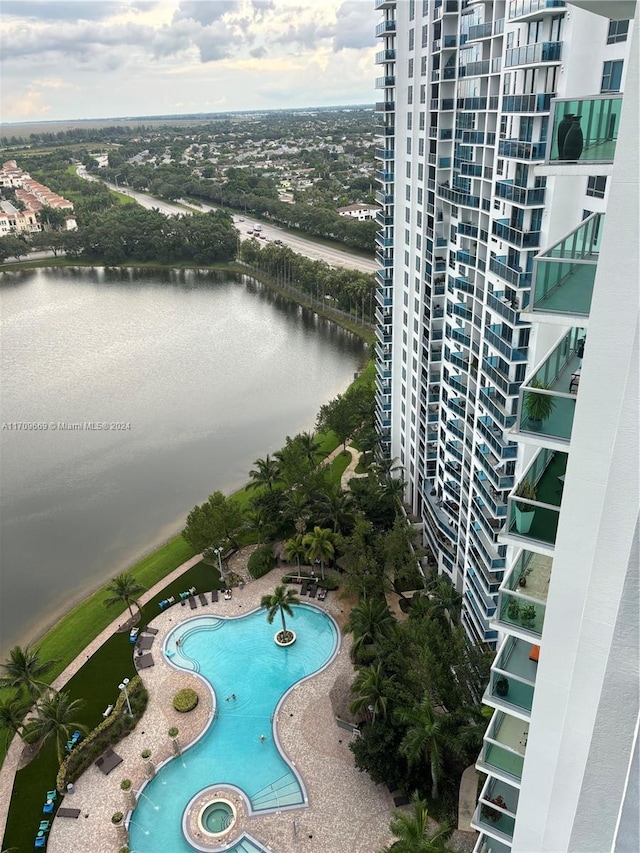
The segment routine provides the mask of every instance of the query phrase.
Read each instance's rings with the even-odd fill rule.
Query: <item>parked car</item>
[[[284,244],[283,241],[279,239],[276,239],[273,241],[274,245],[281,246],[285,245]]]

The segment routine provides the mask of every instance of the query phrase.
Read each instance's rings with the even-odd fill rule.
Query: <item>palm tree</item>
[[[374,646],[382,639],[391,635],[395,623],[394,618],[387,606],[386,601],[376,598],[370,598],[358,602],[351,611],[345,626],[345,631],[353,635],[353,641],[352,652],[355,659],[364,651],[366,646]]]
[[[320,516],[320,520],[325,523],[333,523],[333,533],[341,532],[342,528],[349,524],[353,519],[353,498],[348,492],[344,492],[340,487],[333,486],[319,496],[317,504],[317,509]]]
[[[359,667],[351,689],[356,696],[350,706],[351,713],[358,714],[365,708],[371,715],[373,723],[378,715],[385,720],[387,713],[387,699],[386,692],[387,680],[384,675],[381,662],[374,665]]]
[[[11,649],[8,660],[2,666],[4,673],[0,678],[0,687],[13,688],[19,690],[24,689],[31,699],[35,698],[43,693],[43,691],[49,688],[49,684],[43,678],[57,662],[57,660],[41,661],[37,650],[28,645],[23,649],[18,646]]]
[[[28,709],[24,701],[19,698],[14,696],[0,701],[0,727],[6,731],[6,744],[7,748],[13,736],[17,734],[22,737],[23,727],[23,721]]]
[[[448,849],[445,845],[445,841],[452,835],[452,828],[446,824],[442,825],[433,833],[429,832],[429,821],[426,802],[420,799],[417,792],[414,792],[411,802],[412,811],[407,814],[400,812],[396,812],[390,822],[390,831],[399,839],[384,849],[383,853],[437,853]]]
[[[123,572],[115,577],[106,587],[106,591],[113,594],[104,600],[104,605],[107,607],[124,602],[127,605],[132,619],[134,615],[131,605],[134,603],[140,613],[141,610],[138,596],[145,591],[145,587],[138,583],[130,572]]]
[[[309,498],[305,492],[297,488],[294,488],[287,491],[283,503],[283,513],[287,519],[293,522],[297,533],[304,533],[306,529],[306,522],[308,518]]]
[[[449,736],[446,728],[447,722],[444,716],[436,714],[429,695],[425,694],[419,705],[410,709],[397,709],[396,716],[399,723],[408,725],[407,731],[400,745],[400,751],[408,760],[410,764],[415,764],[422,760],[429,764],[432,784],[431,796],[435,801],[438,797],[438,782],[441,771],[443,747],[449,744]]]
[[[318,461],[319,452],[321,444],[316,438],[314,433],[310,432],[302,432],[298,437],[302,448],[310,465],[315,467]]]
[[[260,458],[254,461],[256,468],[249,471],[252,482],[248,484],[248,488],[257,488],[261,486],[266,486],[268,491],[272,491],[274,485],[280,480],[280,463],[268,454],[264,459]]]
[[[40,740],[44,743],[55,739],[59,763],[63,762],[65,745],[70,739],[75,729],[87,733],[87,728],[77,722],[77,716],[83,705],[83,700],[79,699],[71,700],[69,694],[65,691],[60,691],[41,699],[37,706],[37,716],[27,722],[25,729],[34,739]]]
[[[462,597],[453,584],[445,577],[441,576],[432,584],[428,588],[428,595],[430,603],[428,608],[428,612],[435,613],[440,613],[446,618],[449,623],[457,623],[459,618],[462,607]]]
[[[291,605],[299,603],[299,599],[294,590],[287,588],[283,585],[278,585],[272,594],[264,595],[261,600],[261,607],[268,610],[267,621],[270,625],[279,611],[282,621],[282,633],[283,639],[286,638],[287,630],[285,619],[285,613],[293,618],[294,614]]]
[[[300,558],[306,556],[306,548],[303,540],[304,538],[302,534],[297,534],[297,535],[285,541],[284,545],[285,553],[288,563],[295,559],[298,569],[298,576],[300,572]]]
[[[324,568],[325,561],[332,559],[335,552],[335,548],[333,542],[333,532],[329,529],[318,526],[314,526],[313,531],[305,535],[303,541],[307,550],[308,559],[312,561],[319,560],[321,567],[321,575],[323,581],[325,579]]]

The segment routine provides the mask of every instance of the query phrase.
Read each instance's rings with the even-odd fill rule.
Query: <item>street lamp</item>
[[[128,693],[127,688],[128,683],[129,685],[129,678],[124,678],[122,682],[119,685],[119,689],[124,691],[126,701],[129,715],[133,716]]]
[[[222,581],[223,577],[223,573],[221,559],[221,555],[223,550],[221,546],[219,547],[214,549],[214,554],[216,554],[217,555],[218,563],[220,578]]]

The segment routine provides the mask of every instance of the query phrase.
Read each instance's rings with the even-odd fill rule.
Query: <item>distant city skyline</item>
[[[128,116],[151,116],[369,103],[374,102],[375,11],[371,0],[150,0],[0,0],[0,32],[2,38],[0,112],[2,123],[92,119]]]

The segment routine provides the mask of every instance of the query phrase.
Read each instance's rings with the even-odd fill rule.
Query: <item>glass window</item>
[[[414,20],[415,16],[415,0],[409,0],[409,21]]]
[[[603,74],[601,88],[601,92],[616,92],[620,91],[621,80],[622,76],[623,60],[618,60],[614,61],[608,61],[604,63],[603,70]]]
[[[607,40],[607,44],[612,44],[626,41],[628,36],[629,24],[629,20],[610,20]]]
[[[422,47],[427,47],[428,45],[428,25],[424,25],[422,28]]]
[[[408,40],[408,48],[410,51],[414,49],[415,39],[415,33],[414,28],[409,29]]]
[[[421,76],[426,76],[427,72],[427,63],[428,57],[424,56],[421,59]]]
[[[412,150],[412,139],[411,137],[407,137],[407,154],[411,156]]]
[[[412,79],[414,72],[414,60],[415,59],[411,58],[408,61],[408,77]]]
[[[412,105],[413,101],[413,87],[414,86],[410,85],[407,90],[407,103]]]
[[[604,198],[606,186],[606,176],[591,176],[588,178],[586,194],[596,198]]]

